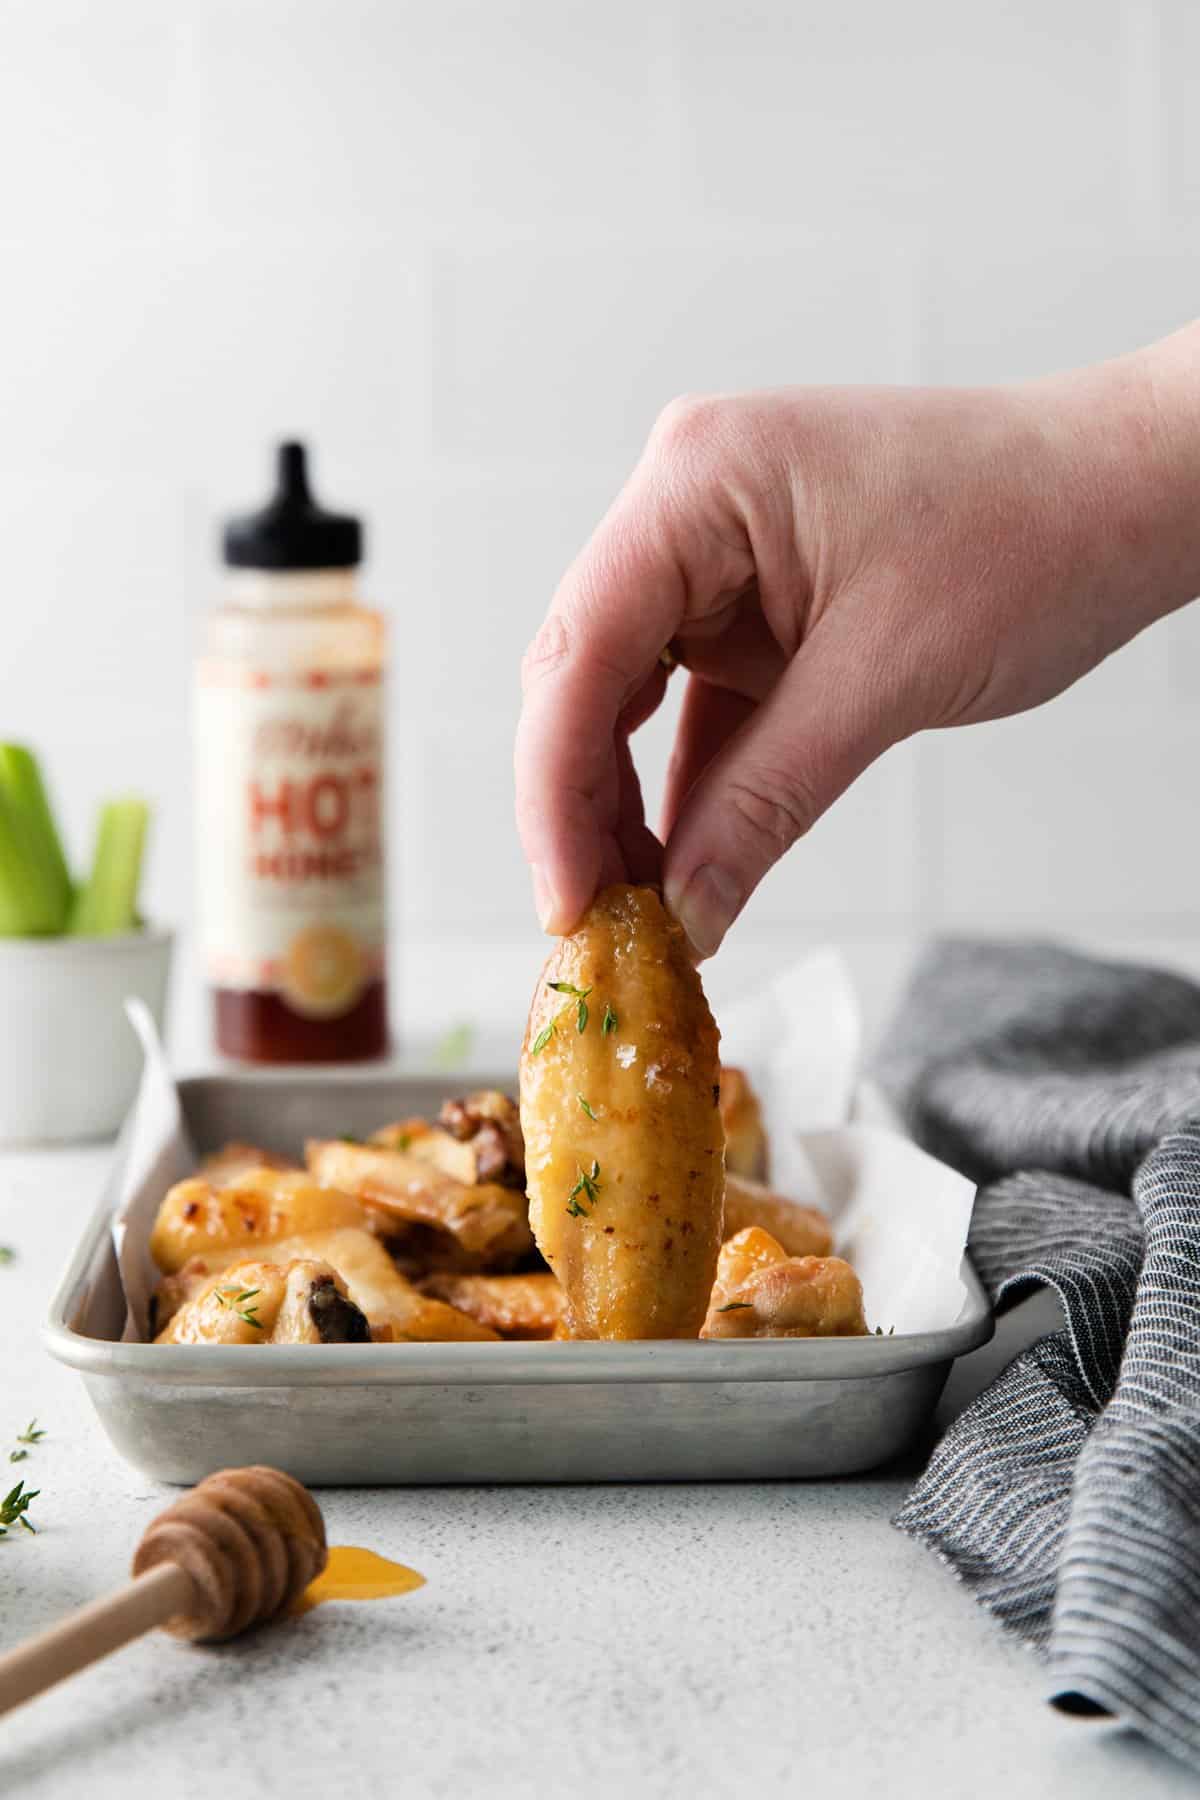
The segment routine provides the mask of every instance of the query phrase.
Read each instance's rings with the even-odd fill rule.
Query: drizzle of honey
[[[354,1546],[330,1546],[326,1568],[304,1591],[289,1609],[294,1613],[303,1613],[320,1604],[331,1601],[366,1601],[402,1595],[425,1585],[425,1577],[416,1571],[365,1548]]]

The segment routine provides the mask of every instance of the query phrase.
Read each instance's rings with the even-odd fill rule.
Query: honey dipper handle
[[[187,1612],[196,1597],[191,1577],[176,1563],[162,1562],[121,1589],[87,1605],[64,1620],[0,1656],[0,1714],[5,1713],[181,1612]]]

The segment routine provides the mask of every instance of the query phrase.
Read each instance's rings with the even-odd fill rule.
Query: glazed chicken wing
[[[778,1241],[787,1255],[827,1256],[832,1248],[832,1229],[827,1215],[817,1209],[792,1200],[757,1182],[727,1173],[725,1188],[724,1236],[727,1241],[750,1226],[760,1226]]]
[[[362,1310],[348,1297],[344,1281],[325,1262],[305,1259],[278,1264],[243,1260],[204,1280],[194,1295],[179,1306],[155,1342],[182,1344],[280,1344],[370,1342],[370,1328]]]
[[[723,1245],[708,1313],[701,1335],[706,1338],[798,1337],[864,1335],[866,1331],[861,1285],[852,1267],[840,1258],[811,1256],[789,1257],[778,1241],[759,1227],[749,1227]]]
[[[367,1223],[367,1212],[359,1200],[319,1185],[305,1172],[260,1167],[219,1184],[198,1175],[172,1186],[162,1202],[150,1238],[150,1252],[158,1267],[168,1273],[181,1268],[192,1256],[243,1248],[248,1254],[261,1245],[314,1231]]]
[[[565,1290],[568,1329],[573,1337],[617,1339],[696,1337],[705,1316],[722,1233],[723,1137],[719,1107],[718,1035],[682,932],[651,887],[615,886],[602,891],[577,929],[553,951],[534,994],[521,1061],[521,1110],[531,1222],[539,1246]]]
[[[726,1065],[720,1072],[720,1106],[725,1135],[725,1164],[727,1173],[757,1181],[765,1180],[768,1172],[767,1138],[758,1099],[744,1070]]]
[[[420,1119],[403,1121],[374,1132],[369,1142],[381,1147],[408,1151],[465,1184],[493,1183],[524,1190],[524,1154],[517,1107],[507,1095],[494,1090],[485,1090],[444,1102],[435,1125]]]
[[[353,1194],[366,1204],[382,1235],[403,1234],[408,1226],[428,1227],[444,1235],[449,1259],[463,1266],[502,1268],[511,1266],[532,1248],[525,1198],[519,1191],[492,1183],[464,1184],[411,1151],[340,1140],[309,1141],[305,1155],[310,1175],[319,1182]]]
[[[497,1333],[475,1315],[419,1290],[398,1271],[380,1240],[362,1228],[352,1226],[279,1241],[261,1248],[261,1261],[277,1267],[298,1261],[320,1262],[334,1270],[354,1303],[366,1316],[372,1337],[378,1341],[444,1342],[457,1341],[495,1341]],[[243,1251],[235,1250],[194,1257],[177,1272],[164,1277],[155,1290],[153,1319],[160,1334],[172,1322],[180,1310],[211,1285],[214,1278],[245,1257]]]
[[[563,1292],[553,1274],[536,1272],[504,1275],[462,1274],[447,1271],[434,1273],[421,1282],[422,1291],[439,1297],[507,1339],[551,1339],[563,1309]]]

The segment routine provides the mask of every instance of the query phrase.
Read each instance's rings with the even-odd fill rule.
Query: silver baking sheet
[[[162,1346],[119,1341],[126,1313],[110,1231],[124,1145],[119,1145],[112,1176],[55,1296],[43,1336],[52,1355],[81,1372],[100,1419],[119,1453],[154,1479],[189,1485],[220,1467],[267,1461],[314,1485],[749,1479],[843,1475],[873,1467],[902,1452],[929,1420],[953,1361],[991,1338],[994,1322],[976,1275],[964,1257],[962,1310],[944,1330],[866,1338],[719,1342],[428,1344],[229,1347]],[[197,1077],[178,1084],[189,1135],[200,1153],[236,1137],[293,1153],[306,1136],[366,1132],[384,1118],[426,1113],[463,1085],[455,1079],[288,1073]]]

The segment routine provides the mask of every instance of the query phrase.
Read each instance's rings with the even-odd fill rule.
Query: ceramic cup
[[[108,1136],[116,1131],[135,1097],[142,1065],[142,1050],[123,1008],[127,996],[143,1000],[161,1031],[173,934],[151,926],[142,931],[109,937],[0,938],[0,1144],[47,1144]]]

